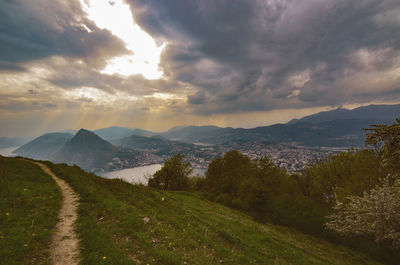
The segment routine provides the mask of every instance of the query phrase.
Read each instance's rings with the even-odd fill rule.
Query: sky
[[[0,0],[0,136],[35,136],[44,132],[80,128],[96,129],[114,125],[161,131],[180,125],[210,125],[238,127],[254,127],[283,122],[321,111],[342,107],[355,107],[371,104],[400,104],[400,0],[163,0]]]

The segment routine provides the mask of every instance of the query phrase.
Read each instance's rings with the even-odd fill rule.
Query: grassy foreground
[[[50,244],[51,236],[55,226],[59,209],[61,205],[62,195],[55,182],[36,165],[29,162],[0,156],[0,264],[5,264],[9,265],[18,264],[50,264],[48,249]]]
[[[70,167],[64,164],[55,165],[48,161],[48,165],[56,175],[66,180],[81,197],[79,210],[78,229],[81,241],[82,264],[247,264],[379,264],[360,254],[350,250],[281,226],[265,225],[253,221],[249,216],[216,203],[209,202],[196,195],[184,192],[162,192],[138,185],[132,185],[119,180],[107,180],[85,172],[77,167]]]

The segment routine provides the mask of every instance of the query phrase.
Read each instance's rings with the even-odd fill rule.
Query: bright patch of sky
[[[158,79],[162,77],[163,73],[158,67],[160,60],[160,55],[166,44],[164,43],[159,47],[153,38],[136,24],[132,15],[129,5],[122,0],[117,0],[113,1],[107,0],[81,0],[81,4],[89,19],[93,21],[99,28],[109,30],[117,37],[124,41],[126,48],[132,52],[132,54],[113,58],[107,62],[107,65],[101,73],[112,74],[118,74],[126,76],[137,74],[141,74],[147,79]]]

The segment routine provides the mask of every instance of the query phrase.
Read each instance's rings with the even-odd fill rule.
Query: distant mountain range
[[[108,141],[113,140],[119,139],[133,135],[137,135],[141,136],[150,137],[156,135],[153,132],[145,130],[134,128],[127,128],[121,127],[113,126],[108,128],[98,129],[93,131],[94,133],[103,139]]]
[[[184,128],[180,130],[168,135],[171,139],[177,140],[189,143],[204,143],[218,145],[223,145],[227,146],[231,142],[260,142],[272,144],[283,143],[294,143],[307,146],[355,147],[363,146],[366,132],[362,129],[368,127],[372,124],[378,123],[379,124],[386,122],[386,120],[368,120],[344,119],[318,123],[307,123],[279,124],[248,129],[221,128],[217,129],[207,130],[207,128],[197,127]]]
[[[88,171],[99,171],[104,170],[108,171],[112,170],[138,166],[147,161],[153,161],[160,162],[159,158],[151,154],[126,148],[115,146],[99,137],[95,133],[81,128],[74,136],[68,133],[52,133],[43,135],[22,146],[13,152],[21,156],[37,159],[50,160],[59,163],[66,163],[71,165],[75,164]]]
[[[25,144],[12,152],[25,157],[32,158],[42,160],[53,160],[55,153],[61,149],[64,145],[68,141],[73,138],[73,135],[69,133],[47,133]]]
[[[199,147],[192,144],[185,143],[169,140],[158,136],[148,137],[136,135],[130,135],[132,136],[122,138],[120,139],[112,140],[111,143],[117,146],[150,152],[160,156],[167,155],[173,155],[181,153],[187,153]]]
[[[295,143],[307,146],[353,147],[359,147],[364,145],[365,137],[365,133],[364,128],[368,128],[372,124],[388,124],[393,123],[396,117],[400,117],[400,105],[371,105],[350,110],[344,109],[338,109],[326,112],[322,112],[299,119],[293,120],[286,124],[277,124],[269,126],[265,126],[249,129],[240,128],[236,129],[228,127],[224,128],[213,126],[191,126],[176,128],[161,134],[165,138],[191,143],[203,143],[223,145],[229,145],[229,142],[235,141],[277,143]]]
[[[186,159],[192,162],[197,161],[197,166],[205,166],[204,163],[199,163],[199,161],[204,161],[213,159],[223,154],[222,150],[219,146],[205,147],[204,146],[187,143],[170,140],[158,135],[151,137],[147,137],[136,135],[131,135],[131,136],[111,141],[114,145],[137,150],[148,152],[161,157],[166,158],[174,155],[181,154],[185,155]]]
[[[393,122],[395,119],[400,117],[400,104],[396,105],[373,105],[365,106],[357,108],[351,110],[340,108],[334,110],[322,112],[312,115],[304,117],[300,119],[294,119],[289,122],[289,124],[304,122],[311,123],[315,123],[326,122],[336,120],[352,119],[367,120],[383,120],[387,122]]]
[[[144,130],[120,127],[112,127],[91,131],[81,129],[74,135],[68,132],[45,134],[31,141],[14,151],[17,155],[39,159],[76,164],[88,171],[101,170],[110,170],[136,166],[147,163],[159,163],[161,159],[179,153],[183,153],[195,161],[208,161],[216,156],[221,155],[224,150],[228,150],[233,146],[249,146],[248,143],[277,144],[301,145],[313,147],[364,147],[365,133],[364,128],[368,128],[372,124],[392,124],[396,117],[400,117],[400,105],[371,105],[350,110],[339,109],[315,114],[283,124],[278,124],[247,129],[239,128],[222,128],[215,126],[185,126],[175,127],[163,133],[156,133]],[[203,145],[213,145],[208,147]]]

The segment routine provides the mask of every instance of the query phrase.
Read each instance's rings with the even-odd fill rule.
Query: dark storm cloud
[[[135,19],[143,28],[160,41],[167,40],[169,44],[163,53],[161,65],[166,76],[197,87],[197,92],[188,96],[188,102],[197,113],[207,113],[260,110],[268,110],[278,108],[296,108],[369,102],[378,99],[400,100],[400,91],[395,69],[400,68],[400,2],[396,0],[365,0],[359,1],[337,0],[306,0],[302,1],[288,0],[262,0],[256,1],[240,0],[230,1],[198,0],[188,1],[184,0],[166,1],[150,0],[146,1],[130,0]]]
[[[105,59],[120,54],[127,52],[122,41],[116,38],[108,31],[99,29],[91,22],[86,19],[84,14],[78,1],[65,1],[57,0],[53,1],[37,0],[33,1],[27,0],[15,0],[11,1],[0,1],[0,60],[7,63],[11,70],[16,67],[13,63],[30,61],[56,55],[80,58],[93,65],[103,65]]]

